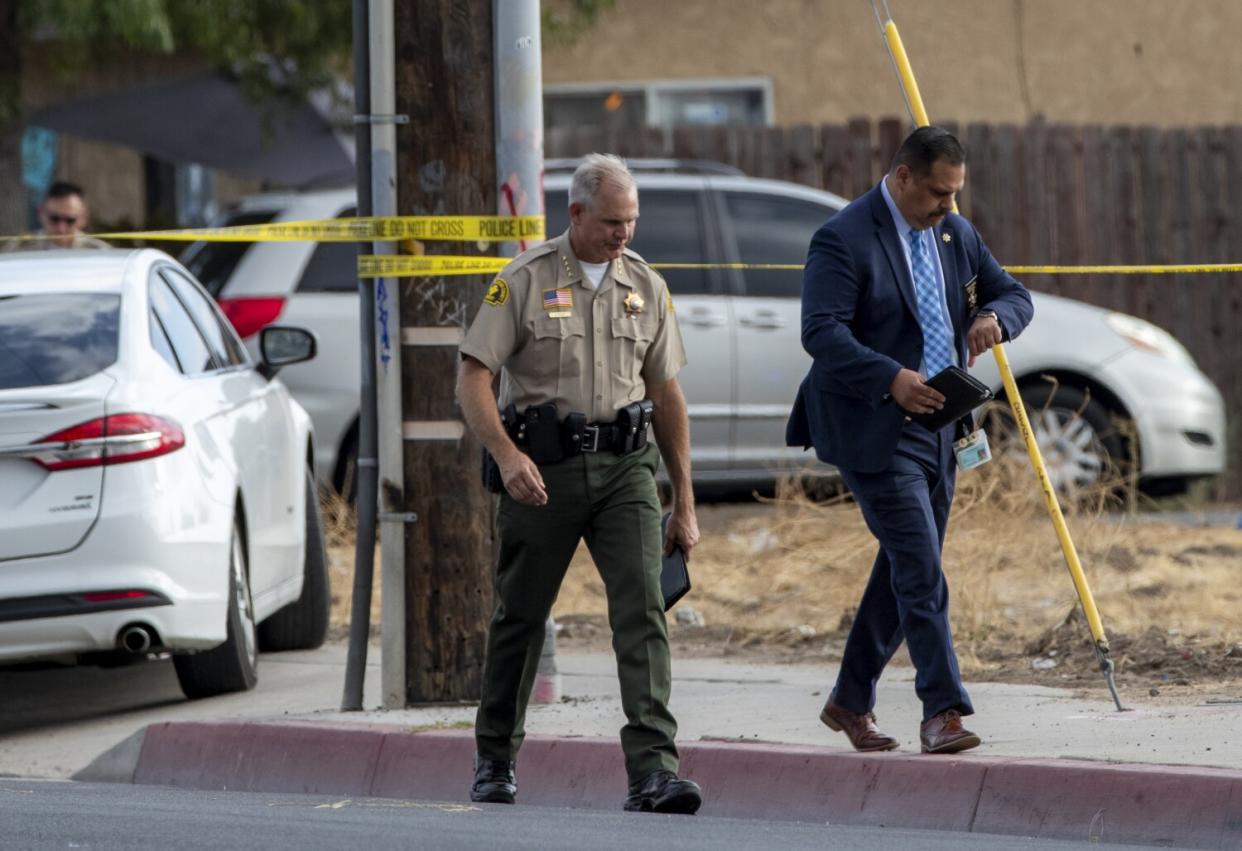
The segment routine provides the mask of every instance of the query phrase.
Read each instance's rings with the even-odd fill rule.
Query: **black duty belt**
[[[621,456],[643,448],[647,442],[652,413],[652,402],[645,400],[619,409],[616,422],[606,423],[588,423],[582,413],[572,413],[562,418],[558,418],[555,403],[529,407],[520,415],[512,405],[502,413],[502,420],[512,440],[538,464],[553,463],[585,453],[611,452]]]
[[[578,443],[578,450],[583,453],[593,453],[603,451],[613,451],[614,446],[623,445],[624,431],[613,423],[588,423],[582,427],[580,435],[570,433],[569,438],[571,443]]]

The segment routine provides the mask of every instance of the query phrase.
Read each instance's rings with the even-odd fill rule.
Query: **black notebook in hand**
[[[944,406],[939,411],[923,414],[910,414],[911,419],[933,432],[961,418],[985,402],[993,398],[991,390],[964,370],[954,364],[927,380],[926,384],[939,391],[945,398]]]
[[[663,556],[663,560],[660,581],[664,602],[664,608],[666,612],[683,596],[689,591],[691,587],[686,558],[680,545],[674,544],[672,552]],[[667,527],[671,514],[665,513],[661,523],[661,542],[662,552],[667,533]]]

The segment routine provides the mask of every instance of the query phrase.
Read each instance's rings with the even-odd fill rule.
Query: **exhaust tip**
[[[118,636],[118,647],[130,653],[136,654],[148,652],[156,643],[154,631],[151,627],[145,624],[132,624],[122,629]]]

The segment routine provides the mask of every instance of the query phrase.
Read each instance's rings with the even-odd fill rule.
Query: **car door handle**
[[[740,320],[740,324],[747,327],[766,329],[778,329],[786,327],[787,323],[783,317],[774,311],[759,311],[751,316],[743,316]]]
[[[727,320],[724,315],[717,313],[712,313],[706,310],[691,310],[684,321],[684,324],[694,327],[701,328],[707,328],[722,327],[727,324]]]

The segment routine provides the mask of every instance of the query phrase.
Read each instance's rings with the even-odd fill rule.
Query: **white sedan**
[[[261,362],[256,365],[214,303],[186,269],[159,250],[21,252],[0,257],[0,623],[0,663],[46,660],[107,663],[171,653],[182,690],[192,698],[248,689],[256,682],[257,650],[318,647],[326,635],[329,592],[317,495],[310,471],[314,453],[310,419],[274,375],[280,366],[313,358],[316,339],[303,329],[272,326],[264,331]]]

